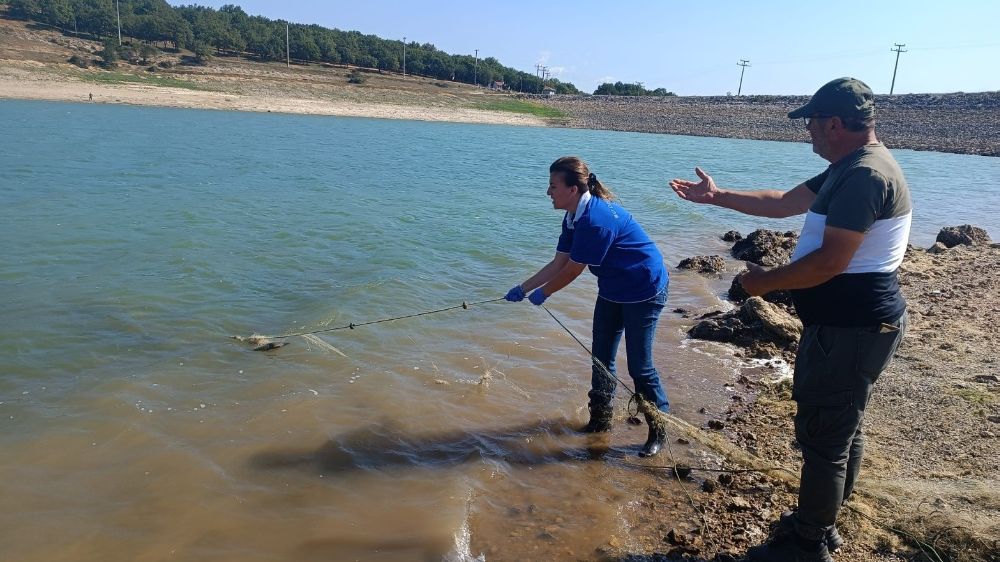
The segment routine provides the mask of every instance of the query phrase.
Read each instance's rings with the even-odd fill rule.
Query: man
[[[852,492],[863,454],[862,422],[873,384],[888,364],[905,332],[907,318],[896,275],[907,245],[911,216],[911,201],[904,176],[891,154],[876,138],[874,96],[867,84],[852,78],[840,78],[821,87],[807,104],[787,114],[791,119],[803,118],[815,153],[831,163],[824,172],[788,191],[736,191],[719,189],[709,175],[696,167],[700,182],[675,179],[669,183],[678,196],[692,202],[714,204],[748,214],[767,217],[785,217],[806,213],[799,241],[789,264],[768,270],[751,264],[740,282],[750,295],[762,295],[778,289],[790,290],[804,329],[800,339],[793,380],[793,398],[797,403],[795,434],[804,454],[797,511],[783,513],[774,541],[748,551],[748,560],[775,562],[832,561],[830,553],[843,543],[834,525],[839,508]]]

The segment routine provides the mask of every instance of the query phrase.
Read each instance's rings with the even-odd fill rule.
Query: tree
[[[35,19],[42,12],[38,0],[11,0],[9,3],[8,13],[12,17],[25,20]]]
[[[211,59],[212,51],[212,47],[206,43],[196,41],[192,49],[194,53],[196,63],[202,65],[206,64]]]
[[[42,19],[46,23],[64,30],[72,26],[74,22],[74,12],[69,0],[42,0],[40,4],[41,14]]]
[[[120,59],[119,47],[116,40],[112,38],[108,38],[104,40],[102,49],[98,54],[103,60],[103,66],[106,68],[114,68]]]

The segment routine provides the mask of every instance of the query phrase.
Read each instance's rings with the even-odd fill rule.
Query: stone
[[[725,259],[720,256],[715,255],[711,256],[698,256],[690,258],[686,258],[680,261],[677,267],[680,269],[686,269],[693,270],[703,274],[711,274],[715,275],[720,274],[725,270]]]
[[[750,297],[749,293],[744,289],[740,281],[740,276],[748,270],[743,270],[733,278],[727,296],[730,301],[737,303],[742,303]],[[785,290],[776,290],[763,295],[764,300],[777,304],[783,305],[791,309],[794,305],[790,292]]]
[[[749,511],[752,507],[749,501],[744,498],[740,496],[734,496],[727,505],[727,509],[730,511]]]
[[[933,254],[938,254],[948,251],[949,247],[940,242],[935,242],[932,246],[927,249],[927,252]]]
[[[742,234],[735,230],[730,230],[725,233],[722,237],[722,241],[732,242],[736,242],[742,240],[743,238]]]
[[[794,232],[788,232],[782,233],[764,229],[760,229],[751,233],[745,238],[736,242],[731,251],[732,256],[737,259],[747,261],[763,266],[770,267],[782,265],[788,262],[799,238]]]
[[[789,341],[797,340],[803,329],[801,321],[783,310],[759,297],[751,297],[742,305],[741,312],[750,319],[759,320],[768,331],[782,340]]]
[[[961,226],[947,227],[942,228],[937,236],[936,241],[941,243],[946,247],[951,248],[957,245],[988,245],[992,242],[988,234],[984,229],[970,225],[959,225]]]

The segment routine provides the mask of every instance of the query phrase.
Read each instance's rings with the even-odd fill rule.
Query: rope
[[[347,329],[353,330],[358,327],[376,324],[398,320],[434,314],[461,308],[466,310],[470,307],[504,300],[504,297],[496,298],[472,302],[463,301],[462,304],[443,308],[394,317],[359,323],[350,323],[346,325],[311,331],[292,333],[287,333],[279,335],[266,337],[274,339],[281,339]]]
[[[681,479],[692,471],[722,473],[747,473],[754,472],[778,476],[774,473],[787,473],[794,478],[798,475],[793,471],[784,467],[759,467],[740,469],[719,469],[704,467],[690,467],[676,464],[669,438],[665,440],[667,452],[673,465],[648,465],[626,462],[622,464],[626,466],[657,470],[670,470],[684,492],[692,508],[701,515],[703,525],[699,535],[706,537],[709,531],[707,510],[696,503]],[[630,412],[633,403],[637,409],[652,418],[656,416],[659,423],[664,424],[670,422],[685,430],[688,435],[694,437],[693,432],[697,429],[685,422],[668,416],[657,409],[614,374],[595,357],[590,349],[544,305],[542,307],[588,354],[605,375],[615,380],[631,392],[627,408]],[[932,545],[903,530],[897,529],[864,513],[848,504],[845,508],[878,525],[908,540],[917,547],[924,556],[933,562],[945,562]],[[752,466],[754,462],[748,462],[748,458],[741,459],[741,461]],[[787,476],[783,479],[788,480]]]
[[[605,375],[616,381],[629,391],[632,396],[630,400],[630,406],[632,401],[638,395],[635,390],[609,370],[599,359],[595,357],[590,349],[570,330],[546,307],[543,304],[542,307],[590,356],[594,364],[598,366]]]
[[[636,403],[636,413],[641,410],[646,416],[648,425],[652,426],[654,421],[659,425],[659,429],[663,431],[666,449],[672,463],[677,466],[670,441],[666,434],[666,428],[661,418],[651,412],[665,416],[656,408],[648,405],[646,400],[637,392],[608,369],[599,359],[594,356],[592,351],[547,308],[543,305],[542,307],[590,356],[594,364],[598,366],[605,375],[621,384],[624,388],[628,389],[631,395],[626,409],[630,411],[632,403]],[[709,524],[707,514],[707,510],[696,503],[681,479],[680,471],[676,469],[673,472],[675,478],[688,500],[693,509],[701,516],[702,524],[699,534],[702,538],[709,533]],[[653,411],[647,413],[647,409]]]

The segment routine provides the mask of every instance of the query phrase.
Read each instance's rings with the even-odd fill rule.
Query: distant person
[[[504,298],[515,303],[527,297],[532,304],[540,305],[550,296],[575,280],[587,266],[598,279],[598,294],[594,310],[592,351],[594,356],[614,374],[617,349],[624,331],[629,372],[638,393],[661,411],[669,412],[669,403],[653,361],[653,341],[658,320],[667,298],[669,277],[658,248],[627,211],[615,202],[613,193],[605,187],[578,157],[562,157],[551,164],[547,193],[554,208],[566,211],[554,258],[526,281],[512,288]],[[616,384],[595,362],[592,368],[592,382],[589,397],[590,420],[582,431],[590,433],[610,432],[613,415],[613,400]],[[648,437],[639,454],[644,457],[656,455],[666,443],[663,428],[647,415]]]
[[[91,93],[89,93],[89,101],[92,101],[93,99],[93,94]]]
[[[799,241],[788,265],[766,270],[751,263],[740,281],[750,295],[761,295],[779,289],[789,289],[805,329],[800,338],[794,373],[792,398],[797,402],[795,434],[804,454],[797,511],[783,514],[773,541],[748,551],[749,561],[798,562],[833,560],[829,553],[844,543],[834,525],[839,509],[853,491],[863,456],[862,420],[875,382],[889,363],[907,328],[906,306],[896,277],[907,245],[911,219],[911,198],[903,173],[887,148],[876,139],[874,93],[859,79],[841,78],[823,85],[805,105],[787,114],[791,119],[803,118],[815,153],[832,163],[825,171],[790,190],[736,191],[718,188],[710,175],[696,167],[700,182],[673,179],[669,186],[684,200],[717,205],[751,215],[780,218],[806,213]]]

